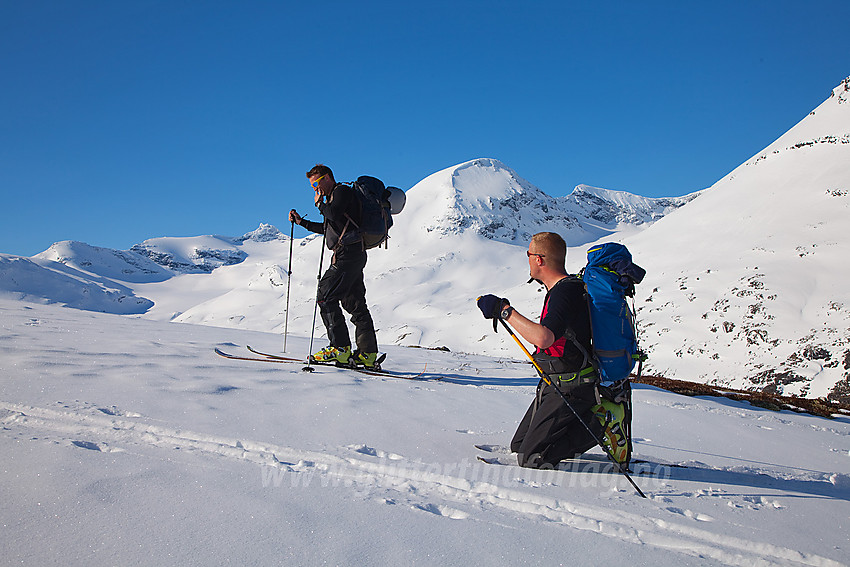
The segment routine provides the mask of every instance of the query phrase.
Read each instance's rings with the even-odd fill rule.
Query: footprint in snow
[[[78,440],[74,440],[70,443],[76,447],[88,450],[107,453],[112,452],[123,452],[124,449],[114,448],[105,443],[97,443],[89,441]]]
[[[141,414],[134,412],[129,412],[121,410],[114,405],[107,407],[100,407],[96,409],[101,412],[107,415],[115,417],[121,417],[136,418],[141,417]]]
[[[358,445],[350,445],[345,447],[357,453],[382,459],[397,460],[401,460],[405,457],[394,453],[389,453],[382,451],[376,449],[364,444]]]
[[[101,447],[96,443],[91,442],[87,441],[80,441],[74,440],[76,441],[72,441],[72,444],[77,447],[81,448],[101,452]]]
[[[70,442],[72,446],[82,449],[86,449],[90,451],[96,451],[99,453],[123,453],[125,449],[120,449],[116,447],[110,447],[108,443],[96,443],[92,441],[83,441],[78,440]]]
[[[412,508],[431,513],[438,516],[446,517],[452,519],[465,519],[469,518],[469,514],[446,506],[430,503],[426,504],[416,504]]]
[[[691,511],[692,510],[683,509],[675,507],[666,507],[667,511],[685,517],[698,521],[705,522],[710,522],[714,521],[714,518],[708,515]]]

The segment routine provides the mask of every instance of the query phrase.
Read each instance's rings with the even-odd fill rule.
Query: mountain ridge
[[[470,230],[491,240],[515,244],[525,242],[536,232],[547,230],[562,233],[569,246],[577,246],[617,232],[623,224],[637,226],[654,221],[697,197],[699,192],[681,197],[647,198],[624,192],[579,185],[567,197],[551,197],[498,160],[490,158],[479,158],[443,170],[429,176],[409,190],[408,198],[429,204],[416,214],[414,223],[429,232],[444,235],[453,235]]]

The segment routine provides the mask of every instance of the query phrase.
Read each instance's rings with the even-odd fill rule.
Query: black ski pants
[[[573,458],[585,452],[597,444],[585,427],[579,422],[555,389],[541,380],[538,386],[536,396],[519,425],[510,445],[512,451],[518,454],[518,462],[520,466],[534,468],[554,468],[561,460]],[[588,383],[574,388],[565,394],[572,408],[597,436],[601,433],[601,425],[591,410],[597,404],[594,384]]]
[[[372,318],[367,306],[365,296],[366,292],[363,272],[367,258],[365,250],[360,253],[335,254],[334,260],[319,282],[317,300],[322,319],[326,328],[330,345],[337,347],[346,347],[352,344],[342,308],[351,315],[351,320],[355,327],[355,339],[357,347],[360,351],[367,353],[377,352],[377,341]]]

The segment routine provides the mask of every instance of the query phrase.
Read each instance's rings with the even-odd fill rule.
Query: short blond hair
[[[533,251],[539,253],[550,263],[552,268],[565,270],[565,264],[567,251],[565,242],[559,234],[552,232],[541,232],[534,235],[531,240]]]

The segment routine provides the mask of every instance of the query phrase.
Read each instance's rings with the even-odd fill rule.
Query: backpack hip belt
[[[590,366],[577,372],[569,373],[565,373],[554,375],[550,374],[546,377],[563,392],[567,392],[581,385],[594,383],[598,380],[598,375],[594,367]]]

